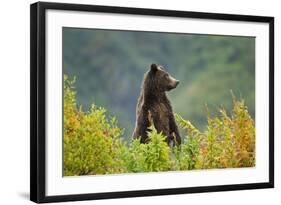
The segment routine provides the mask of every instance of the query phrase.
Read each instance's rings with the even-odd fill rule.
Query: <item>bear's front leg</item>
[[[181,143],[181,138],[179,132],[178,127],[175,121],[174,115],[173,115],[171,116],[170,117],[169,122],[169,126],[170,130],[169,133],[171,137],[175,138],[176,141],[179,146]]]
[[[142,143],[146,143],[147,141],[148,136],[147,135],[147,130],[150,125],[149,126],[148,112],[143,110],[139,113],[139,116],[137,117],[135,130],[133,135],[133,139],[137,139],[140,138],[140,142]]]

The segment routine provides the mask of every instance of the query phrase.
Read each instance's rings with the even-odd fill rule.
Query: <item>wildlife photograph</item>
[[[90,28],[84,28],[62,27],[63,95],[63,176],[71,176],[117,174],[184,171],[239,168],[254,168],[256,159],[255,150],[256,145],[255,120],[255,37],[243,36],[212,35],[192,33],[177,33],[142,31],[110,30]]]

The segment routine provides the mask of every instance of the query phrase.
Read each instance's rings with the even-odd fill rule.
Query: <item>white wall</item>
[[[28,201],[29,195],[29,4],[35,1],[11,0],[11,1],[1,1],[0,21],[1,25],[0,40],[0,90],[0,159],[0,204],[32,204]],[[280,7],[278,1],[236,0],[229,1],[219,0],[204,1],[200,0],[189,1],[185,0],[162,1],[140,0],[136,1],[122,0],[100,0],[92,1],[88,0],[80,1],[61,1],[63,2],[109,5],[180,10],[210,12],[242,14],[253,15],[266,15],[275,17],[275,51],[276,55],[275,64],[275,88],[277,91],[275,95],[275,123],[276,127],[275,141],[276,189],[210,193],[169,196],[136,198],[126,199],[102,200],[94,202],[96,204],[206,204],[210,205],[215,204],[264,204],[271,202],[271,204],[277,204],[280,199],[281,187],[279,174],[281,170],[280,158],[281,152],[278,148],[281,144],[280,137],[281,133],[280,118],[281,114],[280,109],[281,99],[281,95],[278,89],[281,85],[281,72],[278,68],[281,64],[279,56],[281,47],[280,41],[281,31],[281,16]],[[84,202],[73,202],[69,204],[94,204],[88,201]]]

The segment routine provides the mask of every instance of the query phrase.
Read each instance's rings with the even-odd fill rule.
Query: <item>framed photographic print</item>
[[[30,199],[37,203],[161,195],[266,188],[274,188],[274,17],[223,14],[89,5],[39,2],[31,5],[31,136]]]

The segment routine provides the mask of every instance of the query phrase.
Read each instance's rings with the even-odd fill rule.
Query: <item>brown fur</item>
[[[134,139],[140,138],[141,143],[146,143],[148,139],[147,134],[147,129],[153,124],[158,132],[162,132],[163,135],[167,136],[167,143],[169,144],[174,143],[181,144],[181,138],[179,134],[178,128],[175,121],[172,108],[170,102],[167,97],[166,92],[177,87],[179,81],[170,76],[166,71],[164,71],[162,66],[154,64],[152,64],[150,70],[145,74],[143,79],[141,92],[140,96],[138,100],[136,112],[136,124],[133,136]]]

